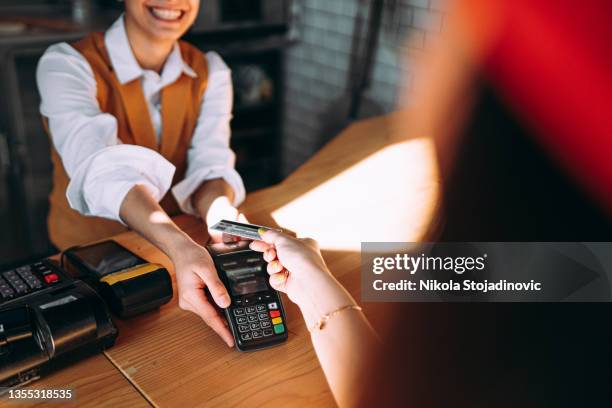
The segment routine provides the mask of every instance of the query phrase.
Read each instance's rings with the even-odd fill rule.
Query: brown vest
[[[105,47],[103,33],[93,33],[71,45],[84,56],[92,68],[97,86],[97,98],[101,111],[113,115],[117,121],[118,137],[125,144],[139,145],[155,150],[177,167],[172,185],[184,178],[186,167],[186,156],[197,121],[203,95],[207,85],[208,75],[208,66],[204,54],[194,47],[184,42],[179,42],[182,58],[197,74],[196,78],[183,74],[173,83],[162,90],[161,100],[162,131],[159,146],[158,144],[139,78],[122,85],[118,81]],[[50,211],[48,217],[48,228],[51,241],[60,249],[106,238],[126,230],[120,223],[99,217],[84,216],[70,208],[66,195],[69,179],[57,151],[52,146],[51,153],[54,170],[53,181],[53,189],[50,195]],[[172,195],[169,191],[161,202],[162,207],[172,216],[180,211]],[[47,119],[43,118],[47,128]]]

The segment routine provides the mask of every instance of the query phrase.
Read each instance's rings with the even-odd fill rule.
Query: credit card
[[[231,235],[253,240],[260,240],[261,238],[258,231],[262,228],[266,230],[275,230],[281,232],[283,232],[280,230],[264,226],[257,225],[253,224],[248,224],[225,220],[221,220],[221,221],[209,228],[210,229]]]

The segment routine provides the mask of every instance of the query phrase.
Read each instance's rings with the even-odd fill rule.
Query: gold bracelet
[[[351,310],[360,311],[363,309],[357,305],[346,305],[348,306],[341,307],[327,314],[322,316],[313,326],[308,329],[311,333],[316,330],[322,330],[329,319],[330,319],[334,316],[344,311]]]

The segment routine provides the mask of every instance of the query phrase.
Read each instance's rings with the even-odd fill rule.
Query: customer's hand
[[[270,275],[270,283],[273,288],[287,294],[291,300],[300,307],[306,321],[309,325],[325,314],[347,305],[354,304],[354,300],[329,271],[320,252],[317,242],[308,238],[302,239],[294,238],[282,233],[272,230],[262,233],[262,241],[252,241],[250,248],[263,253],[264,258],[268,263],[267,270]]]
[[[198,314],[231,348],[234,344],[233,336],[228,328],[226,320],[219,314],[214,305],[209,302],[205,294],[205,287],[209,290],[215,303],[222,308],[228,307],[231,301],[226,289],[219,278],[210,255],[204,248],[192,241],[183,247],[176,255],[171,257],[175,268],[178,290],[180,308]]]
[[[217,223],[222,220],[236,221],[244,223],[248,222],[245,216],[238,211],[231,203],[228,198],[224,196],[220,196],[213,201],[208,209],[205,219],[205,223],[208,229],[209,236],[210,236],[213,243],[238,241],[240,238],[209,229]]]

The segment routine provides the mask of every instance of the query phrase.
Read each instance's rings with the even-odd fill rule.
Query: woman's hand
[[[316,323],[323,317],[346,306],[355,305],[355,301],[331,274],[325,264],[316,242],[311,239],[297,239],[273,230],[260,233],[263,241],[253,241],[250,248],[264,253],[271,284],[275,289],[287,293],[290,299],[298,304],[309,329],[315,328],[312,332],[312,342],[331,389],[339,406],[359,406],[359,393],[354,392],[356,388],[365,383],[369,374],[366,369],[369,363],[369,357],[381,346],[374,331],[363,314],[347,311],[336,316],[321,330],[316,329]]]
[[[215,308],[206,298],[204,289],[208,288],[215,302],[219,307],[226,308],[230,303],[230,298],[224,286],[218,276],[211,257],[207,251],[191,239],[185,232],[181,231],[178,227],[150,194],[145,186],[137,185],[130,190],[121,206],[120,215],[124,222],[147,238],[153,244],[164,252],[173,261],[178,288],[179,305],[182,309],[192,311],[201,317],[213,330],[219,334],[231,348],[234,343],[233,338],[226,324],[225,319],[221,317]]]
[[[299,306],[309,327],[322,316],[344,306],[350,305],[355,303],[351,296],[333,276],[329,271],[321,255],[317,242],[309,238],[303,239],[294,238],[282,233],[272,230],[262,233],[262,240],[251,242],[251,249],[261,252],[268,263],[267,270],[270,275],[270,283],[273,288],[287,294],[291,300]]]
[[[184,310],[190,311],[200,316],[226,343],[231,348],[234,344],[233,336],[228,328],[226,320],[219,314],[214,305],[210,303],[205,294],[204,288],[208,289],[215,303],[222,308],[228,307],[231,301],[227,291],[219,278],[210,255],[206,250],[195,242],[191,242],[181,246],[177,253],[171,256],[175,269],[179,299],[179,307]]]

